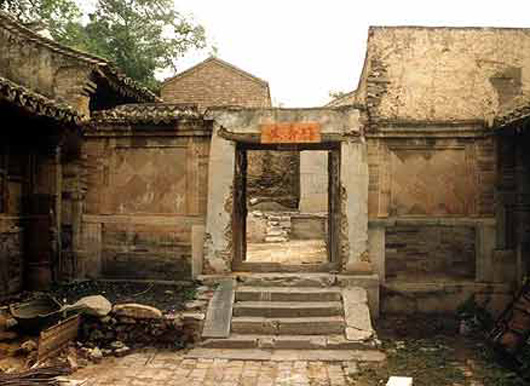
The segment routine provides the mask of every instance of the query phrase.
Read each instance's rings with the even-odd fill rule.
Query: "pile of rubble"
[[[10,347],[8,356],[22,358],[23,366],[12,367],[11,371],[19,371],[37,364],[50,365],[50,359],[73,368],[82,367],[90,361],[96,362],[107,356],[123,356],[138,348],[155,347],[179,349],[191,345],[199,339],[208,302],[213,295],[213,289],[206,286],[197,288],[195,299],[184,304],[183,310],[178,311],[172,310],[164,312],[154,306],[135,303],[125,303],[112,305],[105,297],[98,295],[84,297],[72,305],[65,305],[55,312],[58,316],[53,325],[33,330],[28,338],[27,331],[20,329],[23,322],[16,313],[10,314],[15,308],[5,307],[0,314],[0,355],[3,347]],[[53,352],[53,357],[41,358],[42,353]],[[0,362],[0,374],[7,371]]]
[[[87,315],[83,318],[79,339],[83,345],[83,349],[89,351],[89,356],[96,360],[104,356],[112,355],[119,356],[125,355],[133,348],[152,346],[171,348],[182,348],[195,342],[199,337],[205,315],[205,302],[194,301],[189,307],[198,307],[199,309],[166,314],[154,307],[132,303],[116,305],[108,315],[98,317]]]

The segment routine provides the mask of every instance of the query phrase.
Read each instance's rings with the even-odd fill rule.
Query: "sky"
[[[273,105],[287,107],[311,107],[325,105],[330,99],[329,92],[347,92],[356,89],[364,60],[369,25],[476,26],[513,27],[530,27],[530,19],[527,15],[530,5],[527,0],[480,1],[470,0],[384,0],[345,1],[333,0],[175,0],[177,11],[190,16],[205,27],[208,41],[217,47],[217,56],[250,73],[269,82]],[[201,52],[193,51],[181,59],[179,73],[207,58],[212,50],[206,49]]]

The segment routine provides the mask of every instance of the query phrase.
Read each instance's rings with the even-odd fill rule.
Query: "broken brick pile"
[[[79,339],[86,347],[98,347],[104,355],[108,354],[123,355],[128,352],[130,348],[153,346],[172,348],[182,348],[197,341],[205,314],[200,311],[186,311],[175,313],[164,314],[156,308],[144,305],[130,303],[114,306],[110,314],[100,318],[93,316],[84,316]]]

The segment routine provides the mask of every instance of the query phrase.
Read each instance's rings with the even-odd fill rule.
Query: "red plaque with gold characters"
[[[321,127],[319,123],[315,122],[295,122],[291,123],[283,123],[261,124],[261,143],[316,143],[321,142]]]

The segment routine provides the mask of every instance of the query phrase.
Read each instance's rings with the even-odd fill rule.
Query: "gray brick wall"
[[[268,85],[213,60],[197,67],[181,77],[177,77],[162,85],[161,96],[166,103],[184,103],[197,104],[202,107],[215,106],[237,105],[247,107],[271,107]]]
[[[471,226],[406,226],[388,227],[386,231],[386,278],[390,280],[394,279],[410,281],[420,281],[454,279],[475,279],[475,228]]]

